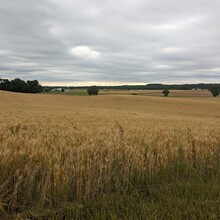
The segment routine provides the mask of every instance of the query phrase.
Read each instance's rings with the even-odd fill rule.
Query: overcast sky
[[[220,0],[128,0],[4,0],[0,0],[0,78],[6,78],[37,79],[43,84],[83,85],[88,84],[167,83],[220,82]]]

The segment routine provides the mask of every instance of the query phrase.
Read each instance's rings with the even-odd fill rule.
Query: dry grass
[[[219,99],[192,99],[124,96],[77,97],[53,95],[32,95],[0,92],[0,174],[0,215],[15,214],[21,218],[30,210],[39,210],[57,207],[67,203],[80,203],[98,198],[103,195],[117,194],[127,196],[132,193],[138,194],[140,188],[147,196],[150,184],[177,179],[209,178],[219,176],[220,154],[220,104]],[[212,214],[218,215],[215,209]]]
[[[115,94],[120,95],[124,94],[130,95],[134,94],[150,96],[159,96],[159,97],[163,96],[162,91],[163,90],[109,90],[105,89],[100,91],[101,94]],[[208,90],[170,90],[170,92],[169,96],[172,97],[197,97],[208,98],[212,95],[211,94]]]

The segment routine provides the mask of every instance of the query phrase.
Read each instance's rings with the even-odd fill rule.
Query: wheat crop
[[[219,118],[215,117],[201,117],[166,115],[129,111],[122,111],[84,107],[68,108],[64,111],[59,110],[52,106],[38,109],[33,107],[25,109],[26,102],[23,107],[8,109],[1,110],[0,121],[0,217],[9,215],[20,217],[30,214],[30,210],[45,210],[57,208],[67,204],[81,204],[85,201],[92,201],[104,195],[120,195],[125,197],[131,194],[149,194],[149,187],[153,184],[158,184],[175,180],[194,179],[198,182],[205,178],[218,177],[220,173],[220,136],[219,131],[220,127]]]

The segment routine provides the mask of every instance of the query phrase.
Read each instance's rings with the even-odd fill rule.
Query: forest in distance
[[[29,93],[33,93],[50,92],[48,91],[59,89],[57,88],[64,89],[87,89],[91,86],[41,86],[38,80],[29,80],[25,81],[19,78],[13,79],[14,80],[4,79],[0,78],[0,90]],[[143,82],[143,85],[129,85],[111,86],[105,85],[107,86],[98,86],[99,89],[128,90],[162,90],[166,89],[173,90],[209,90],[213,87],[217,87],[220,88],[220,83],[208,83],[186,84],[151,84],[153,83],[145,84]]]
[[[199,90],[208,90],[214,86],[220,87],[220,83],[206,83],[188,84],[150,84],[152,83],[146,84],[144,86],[144,82],[143,85],[126,85],[108,86],[98,86],[100,90],[101,89],[108,89],[127,90],[161,90],[165,89],[176,90],[194,90],[192,89]],[[86,89],[90,86],[43,86],[43,89],[46,90],[50,90],[59,88],[70,89]]]

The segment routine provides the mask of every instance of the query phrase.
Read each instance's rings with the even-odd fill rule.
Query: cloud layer
[[[12,78],[19,77],[23,79],[37,79],[44,84],[50,83],[84,84],[94,82],[102,84],[112,84],[160,82],[165,83],[220,82],[220,30],[219,26],[220,14],[220,0],[187,0],[183,1],[169,0],[139,0],[135,1],[131,0],[78,0],[74,1],[70,0],[21,0],[17,1],[9,0],[0,0],[0,78]]]

